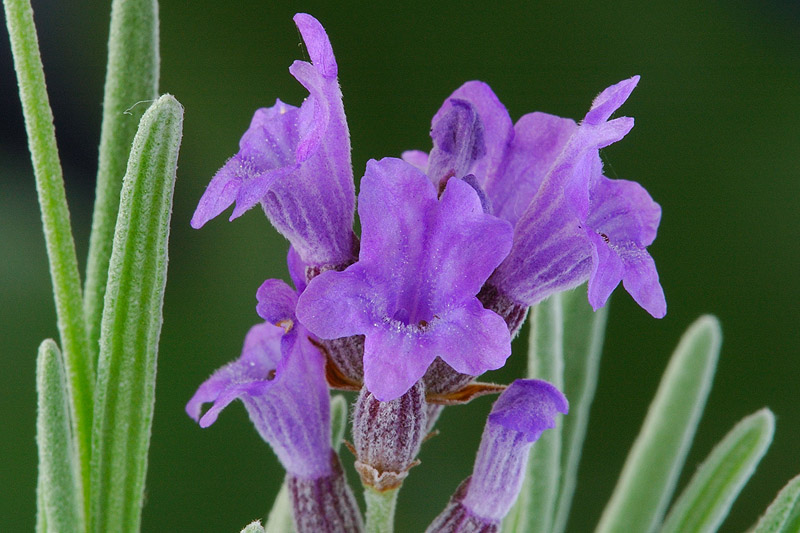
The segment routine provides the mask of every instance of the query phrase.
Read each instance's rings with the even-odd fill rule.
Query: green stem
[[[141,117],[151,102],[157,98],[159,70],[158,0],[115,0],[112,4],[108,49],[108,63],[106,76],[95,202],[87,263],[84,303],[90,344],[92,361],[96,364],[108,270],[123,178],[126,171],[129,152]]]
[[[59,333],[64,352],[70,407],[81,467],[81,482],[85,496],[88,486],[94,379],[93,362],[89,356],[88,341],[82,302],[81,285],[59,157],[56,144],[53,117],[48,98],[31,6],[29,0],[4,0],[5,11],[34,171],[54,292]]]
[[[366,505],[366,533],[392,533],[394,530],[394,520],[397,498],[399,492],[399,488],[384,491],[380,492],[370,487],[365,487],[364,494]]]

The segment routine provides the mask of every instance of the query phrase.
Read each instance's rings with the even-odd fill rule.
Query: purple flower
[[[186,412],[204,428],[214,423],[221,410],[234,400],[239,399],[243,402],[258,432],[270,445],[289,474],[302,479],[315,479],[332,475],[332,459],[329,396],[324,373],[324,358],[310,342],[306,331],[294,316],[294,307],[297,297],[293,290],[279,280],[268,280],[259,290],[259,313],[269,321],[253,326],[246,336],[241,357],[216,371],[198,390],[186,406]],[[201,416],[202,404],[213,401],[212,406]]]
[[[544,381],[524,379],[513,382],[494,404],[485,427],[472,474],[455,493],[445,510],[436,518],[427,531],[431,533],[463,533],[475,531],[498,531],[500,523],[512,507],[520,491],[524,479],[530,448],[545,430],[555,427],[555,420],[558,413],[566,414],[568,410],[567,400],[556,388]]]
[[[199,228],[235,202],[231,221],[260,202],[273,225],[289,240],[299,256],[306,265],[320,269],[343,266],[352,262],[357,245],[352,230],[355,200],[348,131],[337,76],[338,69],[328,37],[319,22],[308,14],[296,14],[294,20],[306,44],[312,63],[295,61],[289,69],[293,76],[309,91],[309,95],[299,108],[277,101],[273,107],[258,109],[240,142],[240,151],[217,172],[200,201],[191,223],[194,228]]]
[[[419,380],[437,355],[458,372],[474,375],[502,366],[510,352],[510,337],[501,317],[483,308],[475,296],[489,275],[507,254],[511,244],[511,228],[508,223],[484,213],[477,193],[467,182],[457,179],[450,180],[439,199],[436,189],[421,171],[398,159],[387,158],[368,162],[359,197],[359,214],[363,230],[359,261],[342,272],[327,271],[311,281],[299,299],[297,316],[317,336],[328,339],[363,334],[365,338],[364,357],[364,382],[369,391],[380,401],[389,401],[400,396]]]
[[[490,297],[481,297],[488,307],[511,309],[508,300],[522,307],[534,305],[553,293],[573,288],[589,279],[589,302],[596,309],[602,306],[620,281],[639,304],[655,317],[664,317],[666,304],[654,263],[646,249],[654,240],[660,218],[660,208],[640,185],[626,180],[611,180],[603,175],[599,149],[619,140],[633,127],[633,119],[624,117],[609,121],[610,115],[624,103],[638,82],[638,76],[609,87],[599,95],[580,125],[571,120],[537,112],[525,115],[513,126],[507,111],[487,85],[480,82],[469,82],[454,92],[434,117],[432,131],[434,146],[429,157],[419,151],[407,152],[402,157],[425,170],[436,185],[454,176],[472,175],[485,196],[487,211],[514,224],[514,244],[509,255],[488,281]]]

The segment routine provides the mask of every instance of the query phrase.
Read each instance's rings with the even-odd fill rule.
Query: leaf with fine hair
[[[577,474],[585,435],[598,378],[600,361],[608,314],[609,302],[597,311],[593,310],[587,299],[585,287],[561,293],[562,304],[564,339],[563,343],[564,363],[563,392],[570,402],[570,415],[560,418],[562,426],[561,475],[560,486],[552,529],[553,533],[562,533],[566,528],[577,478]]]
[[[114,0],[112,4],[108,46],[108,57],[104,95],[95,202],[86,271],[84,303],[92,360],[96,362],[108,270],[123,178],[126,171],[128,156],[140,118],[149,104],[157,98],[159,69],[158,0]]]
[[[671,358],[639,434],[628,456],[612,496],[604,511],[596,533],[612,533],[624,531],[647,533],[652,531],[660,524],[684,463],[711,388],[721,343],[721,331],[716,317],[707,315],[698,319],[685,333]]]
[[[53,117],[48,98],[32,10],[29,0],[4,0],[5,12],[32,161],[41,213],[56,308],[58,329],[63,350],[72,421],[80,459],[82,492],[88,492],[92,414],[95,377],[88,339],[82,302],[82,289],[61,168],[56,142]]]
[[[260,521],[255,521],[248,524],[243,530],[242,528],[241,533],[264,533],[265,531],[264,527],[261,525]]]
[[[670,511],[661,529],[661,533],[678,533],[688,531],[703,533],[716,531],[723,522],[736,498],[752,474],[771,443],[774,434],[775,416],[767,409],[763,409],[740,421],[713,450],[695,474]]]
[[[800,530],[800,474],[788,482],[767,509],[765,513],[758,522],[753,533],[794,533]]]
[[[55,342],[48,339],[40,344],[37,360],[36,377],[38,402],[37,417],[37,442],[39,463],[37,531],[85,531],[84,508],[80,480],[80,465],[70,419],[69,400],[63,358]]]
[[[97,532],[111,531],[136,532],[139,528],[154,401],[157,350],[162,320],[162,307],[166,280],[168,235],[177,160],[182,131],[183,109],[174,97],[165,94],[155,102],[143,116],[133,144],[123,185],[111,259],[104,306],[92,442],[91,513],[90,530]]]
[[[551,531],[560,484],[561,447],[562,439],[562,423],[560,416],[554,428],[543,433],[539,439],[531,449],[525,479],[517,501],[503,523],[503,530],[511,532],[519,531],[548,533]],[[527,377],[548,381],[559,389],[563,390],[564,348],[564,340],[562,294],[554,294],[531,310]]]

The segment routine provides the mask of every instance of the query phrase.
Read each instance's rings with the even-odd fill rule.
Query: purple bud
[[[485,427],[472,475],[452,498],[450,504],[428,529],[428,533],[464,533],[476,531],[495,531],[516,500],[523,482],[530,448],[544,430],[555,427],[555,419],[558,413],[566,414],[568,410],[567,400],[557,389],[548,383],[538,380],[516,380],[500,396],[493,406]]]

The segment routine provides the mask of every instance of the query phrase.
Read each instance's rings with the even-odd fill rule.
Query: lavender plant
[[[293,285],[269,278],[256,290],[258,322],[249,329],[239,358],[216,371],[189,400],[185,411],[206,429],[233,400],[241,400],[257,430],[287,471],[265,526],[252,522],[243,532],[392,532],[397,498],[441,412],[483,395],[498,395],[487,418],[471,476],[464,480],[425,531],[432,533],[565,531],[599,366],[609,296],[620,282],[642,308],[657,319],[666,315],[666,301],[648,247],[656,237],[662,209],[638,183],[605,177],[599,150],[627,136],[634,124],[630,117],[611,118],[637,87],[638,75],[609,86],[597,96],[580,122],[534,111],[515,122],[486,83],[469,81],[450,95],[431,121],[432,149],[368,161],[356,201],[349,137],[334,54],[324,27],[309,14],[294,16],[311,61],[295,61],[289,70],[310,94],[298,107],[281,102],[256,111],[236,153],[211,180],[190,223],[198,229],[233,205],[232,220],[257,205],[288,242],[287,269]],[[85,287],[80,278],[30,4],[22,0],[4,0],[40,201],[59,323],[60,344],[48,339],[40,347],[37,366],[39,474],[37,531],[135,531],[139,529],[153,407],[156,360],[166,273],[169,224],[183,109],[169,94],[158,98],[158,20],[155,0],[117,0],[113,3],[96,206]],[[714,449],[680,495],[672,496],[709,393],[722,341],[717,319],[705,315],[689,328],[675,351],[598,527],[597,532],[716,531],[771,442],[775,418],[767,408],[742,419]],[[758,533],[800,531],[800,483],[794,478],[751,530]],[[530,324],[527,375],[506,385],[478,381],[484,372],[502,367],[511,355],[511,341],[526,321]],[[353,429],[349,447],[364,491],[364,515],[348,482],[339,452],[348,418]],[[331,389],[358,393],[352,407]],[[152,102],[136,126],[136,101]],[[361,236],[353,229],[357,204]]]

